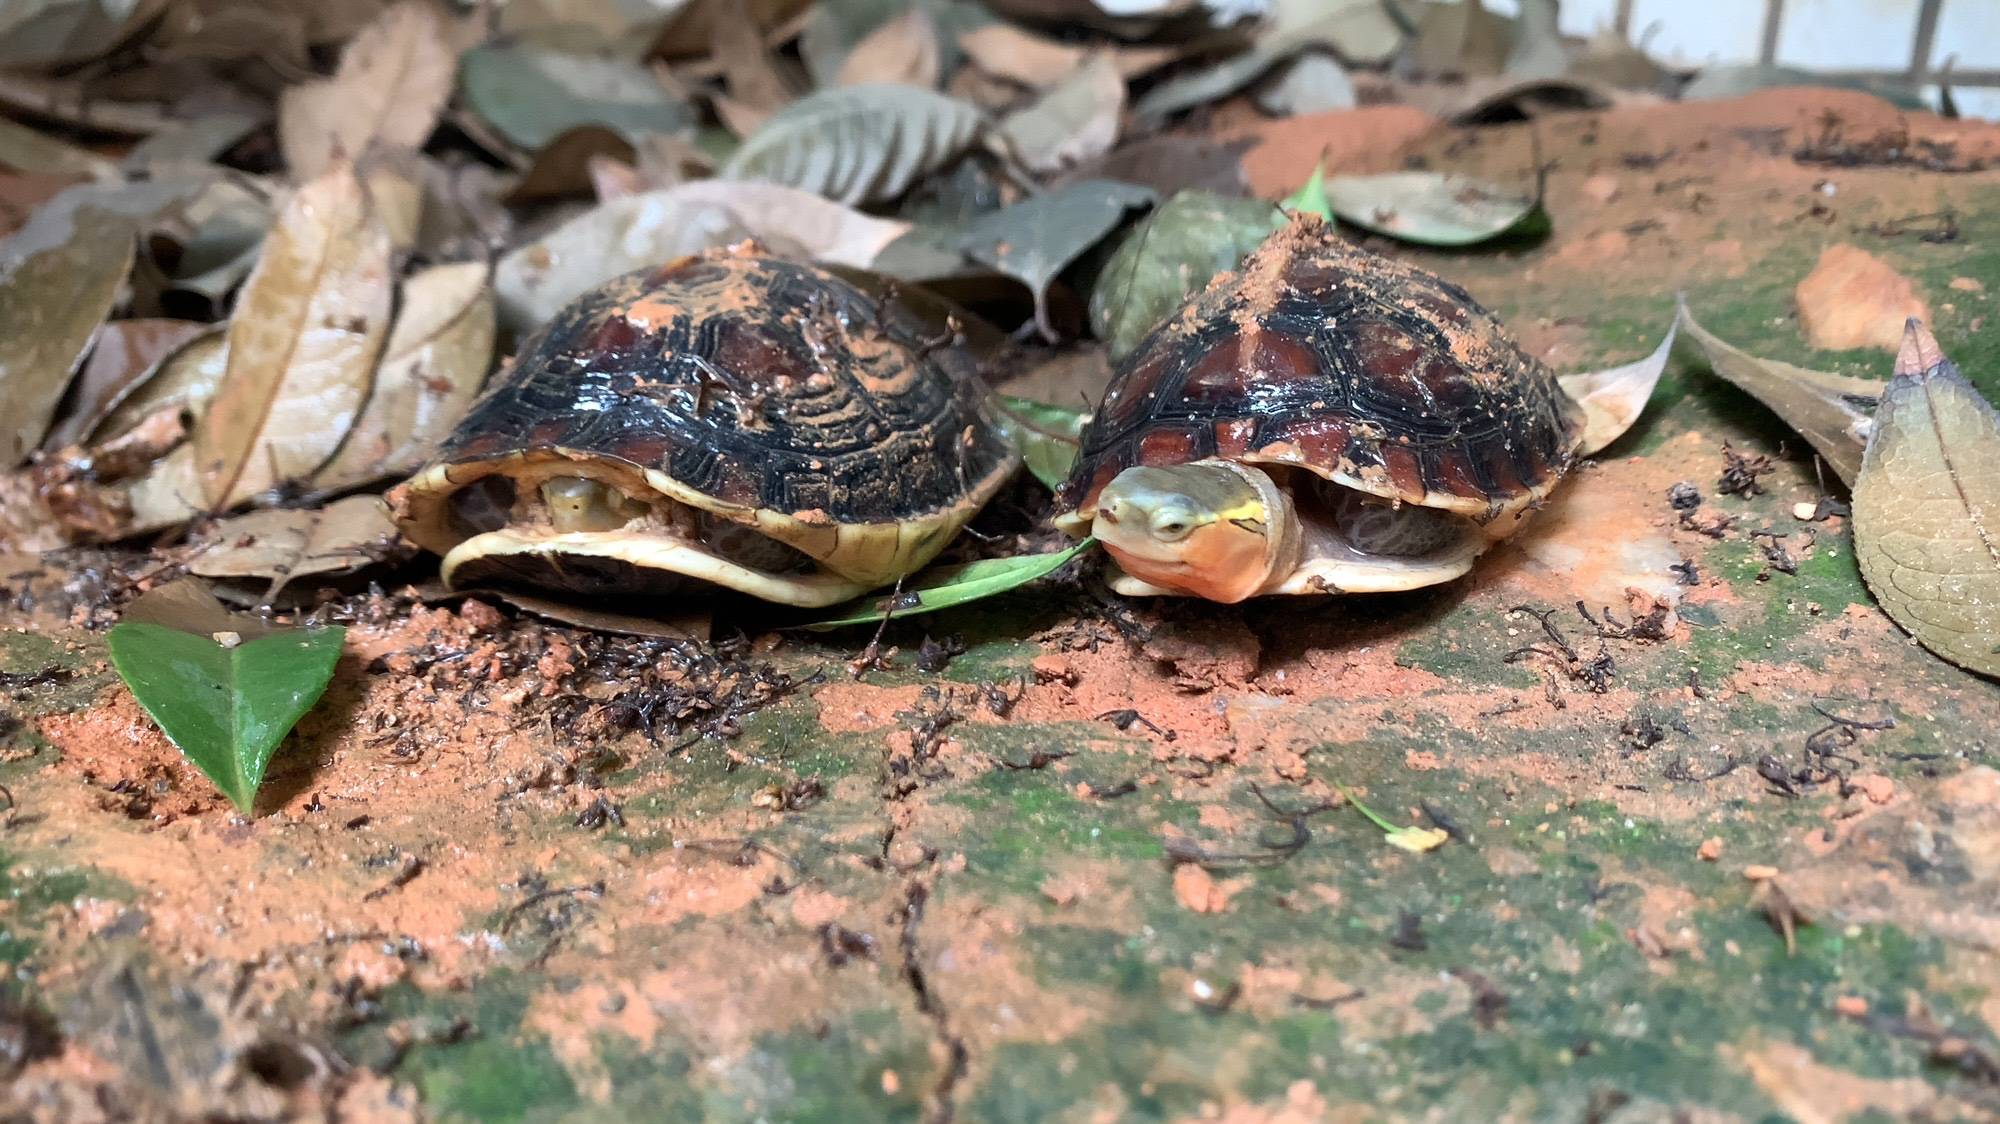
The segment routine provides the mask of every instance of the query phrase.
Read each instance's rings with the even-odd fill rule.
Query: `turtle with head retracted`
[[[441,555],[446,584],[520,583],[586,594],[625,596],[724,588],[792,606],[828,606],[891,583],[930,562],[1020,463],[987,417],[989,395],[954,329],[909,299],[809,265],[768,257],[747,243],[624,275],[582,296],[555,317],[460,423],[433,463],[392,494],[398,522],[410,540]]]
[[[1259,595],[1354,593],[1413,589],[1456,579],[1548,496],[1578,456],[1597,451],[1631,426],[1651,392],[1673,337],[1648,359],[1610,371],[1561,379],[1518,346],[1494,317],[1457,286],[1415,267],[1349,244],[1318,220],[1300,216],[1272,236],[1233,273],[1220,275],[1125,357],[1083,435],[1081,456],[1058,494],[1056,524],[1073,536],[1094,535],[1117,563],[1111,587],[1127,595],[1190,595],[1228,603]]]

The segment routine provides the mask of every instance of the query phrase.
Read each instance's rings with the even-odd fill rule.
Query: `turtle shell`
[[[1079,462],[1057,495],[1064,526],[1086,526],[1102,489],[1127,467],[1171,465],[1212,458],[1301,467],[1339,484],[1391,500],[1444,509],[1485,521],[1535,504],[1566,472],[1581,433],[1581,414],[1548,368],[1521,350],[1495,318],[1462,289],[1421,269],[1351,245],[1320,221],[1303,216],[1275,234],[1234,273],[1223,274],[1155,330],[1122,362],[1085,434]]]
[[[455,516],[450,496],[490,474],[531,476],[555,461],[616,483],[634,495],[646,491],[751,527],[858,581],[891,580],[928,560],[1011,473],[1018,459],[982,416],[987,395],[968,353],[952,342],[953,332],[889,291],[872,293],[825,270],[735,246],[621,276],[576,299],[520,350],[519,358],[467,413],[430,467],[411,480],[396,497],[399,520],[412,540],[442,554],[481,530]]]

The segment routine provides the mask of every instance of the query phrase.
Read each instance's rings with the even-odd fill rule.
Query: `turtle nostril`
[[[1120,520],[1119,512],[1123,505],[1118,500],[1098,508],[1097,517],[1109,524],[1116,525]]]

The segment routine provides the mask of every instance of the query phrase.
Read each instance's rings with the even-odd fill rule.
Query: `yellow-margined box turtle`
[[[1018,459],[987,420],[987,393],[966,349],[908,302],[805,264],[767,257],[745,244],[616,278],[576,300],[551,321],[465,417],[436,460],[393,496],[400,524],[412,541],[441,555],[447,585],[511,581],[589,594],[671,593],[708,584],[799,607],[831,605],[892,582],[929,562],[1017,468]]]

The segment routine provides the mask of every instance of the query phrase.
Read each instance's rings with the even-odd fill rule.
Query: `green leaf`
[[[888,597],[877,599],[865,609],[845,609],[833,618],[816,621],[802,627],[815,632],[862,624],[877,624],[890,615],[896,619],[964,605],[1012,590],[1056,571],[1096,543],[1088,537],[1063,551],[1022,557],[987,559],[959,566],[945,567],[927,574],[925,582]]]
[[[1336,176],[1325,181],[1325,195],[1331,212],[1344,221],[1375,233],[1418,244],[1436,246],[1465,246],[1501,237],[1534,237],[1546,232],[1550,224],[1539,197],[1523,198],[1492,184],[1469,178],[1432,172],[1401,172],[1366,176]]]
[[[1068,476],[1080,450],[1081,433],[1090,416],[1085,410],[1052,405],[1025,398],[1001,395],[995,421],[1002,437],[1018,451],[1030,473],[1051,490],[1057,489]]]
[[[247,618],[244,629],[217,629],[213,635],[148,620],[134,620],[129,617],[111,629],[108,640],[113,667],[140,704],[173,742],[243,813],[248,815],[272,755],[281,740],[322,695],[340,658],[345,628],[271,630],[253,639],[255,618]],[[219,616],[200,605],[183,604],[162,617],[180,624],[235,623],[239,618],[214,604]],[[226,648],[216,635],[236,643]]]
[[[969,103],[921,87],[873,84],[824,90],[796,101],[775,113],[750,135],[717,175],[722,179],[762,181],[795,187],[851,206],[895,198],[923,176],[937,170],[962,153],[985,124],[985,114]]]
[[[1142,222],[1122,236],[1090,298],[1091,327],[1107,345],[1108,356],[1114,363],[1137,347],[1144,337],[1192,294],[1200,291],[1216,274],[1232,269],[1286,219],[1283,211],[1265,202],[1229,198],[1197,188],[1178,192]]]
[[[1886,383],[1811,370],[1776,360],[1756,358],[1713,335],[1695,321],[1683,300],[1678,309],[1679,321],[1690,337],[1702,348],[1714,373],[1758,400],[1806,439],[1842,480],[1852,487],[1861,468],[1876,403]]]
[[[1324,169],[1322,165],[1315,165],[1312,175],[1305,184],[1291,195],[1280,201],[1279,206],[1288,212],[1314,214],[1330,222],[1335,218],[1326,193]]]
[[[1358,799],[1337,782],[1334,787],[1348,803],[1384,833],[1385,841],[1391,845],[1415,853],[1421,853],[1436,849],[1449,839],[1449,833],[1437,828],[1426,829],[1413,825],[1397,825],[1386,819]]]
[[[2000,676],[2000,415],[1940,352],[1933,336],[1919,321],[1911,320],[1893,379],[1881,397],[1853,493],[1853,532],[1861,572],[1887,615],[1938,656],[1985,675]]]

